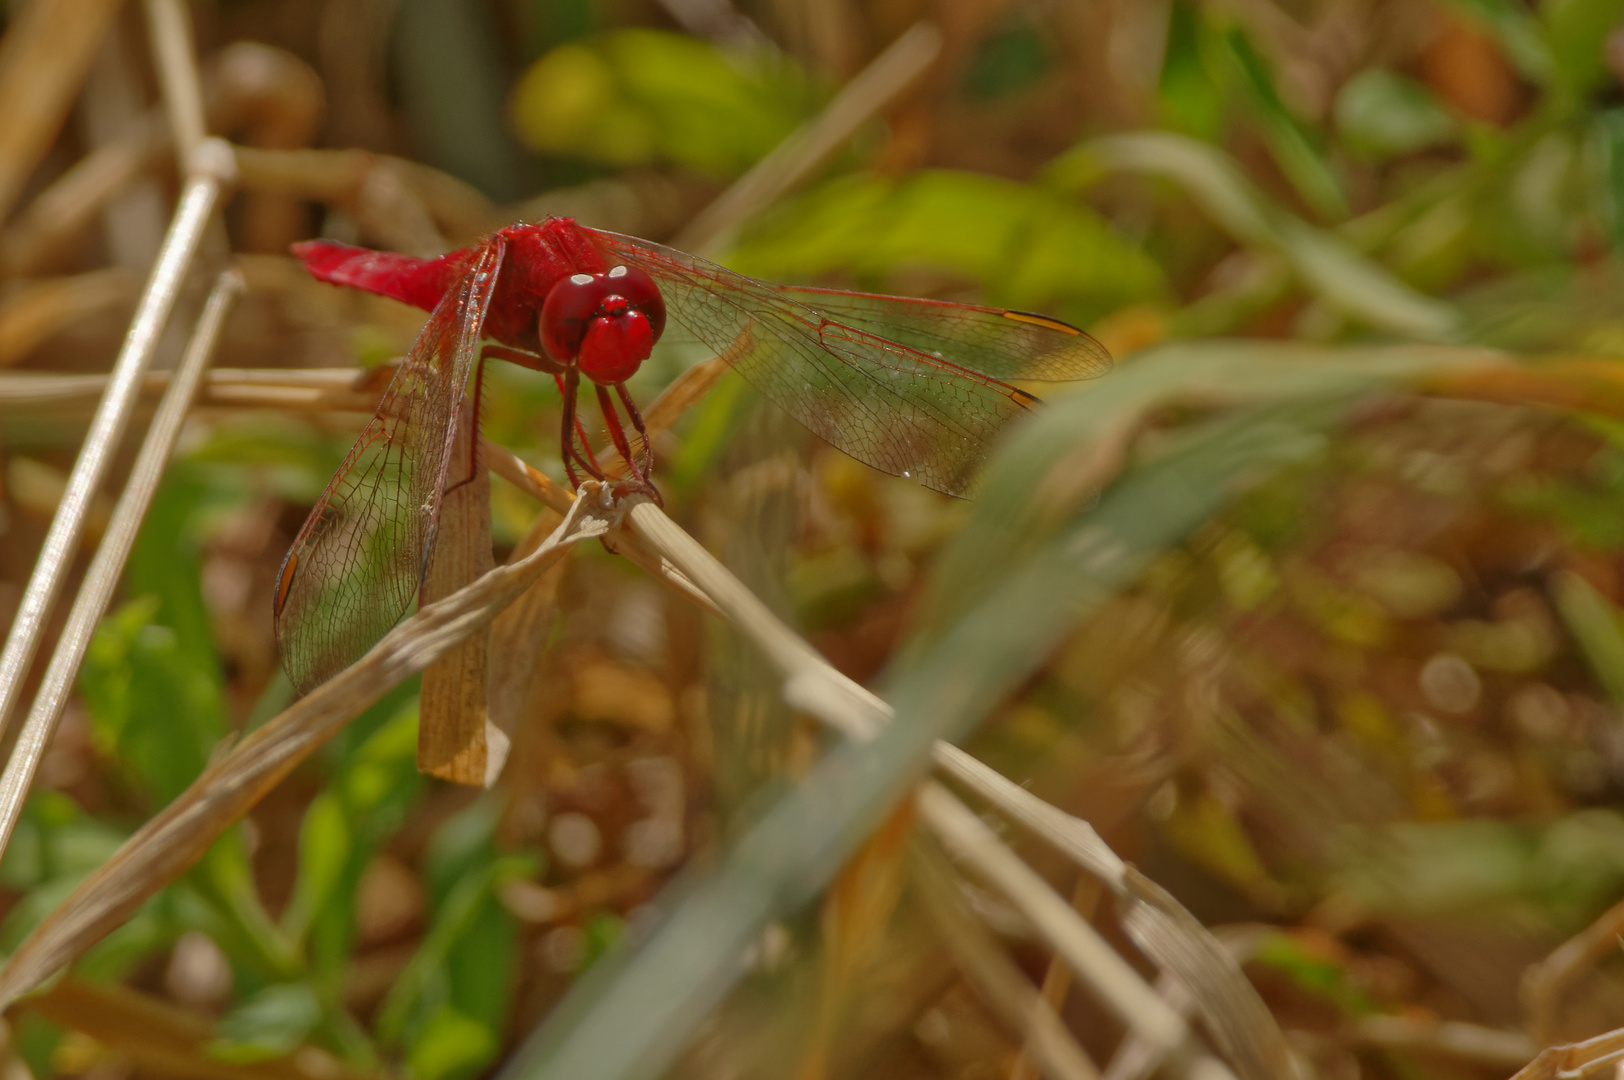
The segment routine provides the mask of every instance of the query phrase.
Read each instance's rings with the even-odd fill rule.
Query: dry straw
[[[209,408],[249,406],[368,412],[373,395],[352,373],[202,371],[240,278],[222,276],[179,373],[151,377],[145,371],[220,200],[235,180],[259,194],[316,198],[345,204],[407,251],[444,248],[446,236],[488,229],[501,215],[474,192],[424,167],[367,154],[239,148],[205,137],[202,85],[179,0],[147,0],[147,14],[165,97],[164,129],[153,118],[99,160],[63,177],[51,200],[77,199],[73,215],[109,196],[168,140],[187,168],[183,196],[111,377],[13,377],[0,384],[0,399],[74,406],[101,391],[100,405],[0,662],[0,718],[10,713],[112,454],[143,391],[168,387],[142,459],[52,662],[46,687],[0,783],[0,837],[9,835],[96,617],[100,614],[179,423],[195,394]],[[699,606],[733,623],[779,672],[784,700],[843,735],[848,750],[876,737],[893,718],[888,704],[837,671],[655,505],[639,495],[617,502],[598,484],[567,492],[498,446],[480,444],[486,466],[533,494],[563,519],[547,538],[512,564],[490,570],[401,623],[355,664],[218,756],[190,788],[146,824],[42,922],[0,969],[0,1006],[29,993],[128,918],[142,902],[178,877],[296,765],[388,690],[487,627],[582,540],[598,537]],[[942,784],[927,780],[914,791],[917,818],[939,849],[921,843],[906,864],[913,885],[960,971],[1020,1041],[1043,1074],[1058,1080],[1089,1080],[1099,1074],[1045,999],[966,908],[955,866],[996,890],[1131,1035],[1111,1076],[1166,1066],[1181,1074],[1288,1080],[1293,1068],[1282,1035],[1227,949],[1161,890],[1122,862],[1086,823],[1061,812],[947,743],[930,750],[937,773],[994,810],[1003,820],[1056,849],[1115,894],[1127,934],[1164,973],[1160,990],[1146,981],[993,829]],[[709,243],[751,211],[779,197],[852,131],[920,77],[940,49],[940,33],[925,25],[906,34],[804,131],[789,140],[689,227],[693,243]],[[0,101],[34,100],[36,110],[0,144],[0,211],[8,209],[33,166],[79,81],[97,33],[88,16],[77,34],[62,21],[69,4],[40,0],[13,32],[0,59]],[[27,94],[6,94],[22,64],[14,49],[67,32],[74,42],[50,83]],[[685,374],[648,412],[651,430],[666,427],[702,394],[726,366],[720,357]],[[1101,443],[1091,476],[1102,481],[1117,468],[1131,425]],[[60,219],[23,214],[32,252]],[[1218,1055],[1197,1037],[1188,1013],[1199,1015]],[[99,0],[92,13],[104,22],[116,5]],[[736,957],[719,961],[737,979]],[[682,1048],[661,1047],[667,1063]]]

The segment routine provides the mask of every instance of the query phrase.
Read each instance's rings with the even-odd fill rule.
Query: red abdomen
[[[519,223],[499,230],[509,245],[485,325],[485,335],[512,347],[534,352],[542,351],[537,324],[543,304],[554,283],[573,273],[601,273],[606,267],[602,256],[584,232],[569,218],[551,217],[540,223]],[[292,250],[316,279],[380,294],[431,312],[473,263],[488,241],[432,259],[371,250],[319,239],[294,244]]]

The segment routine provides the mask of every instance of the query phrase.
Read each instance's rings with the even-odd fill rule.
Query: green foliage
[[[1384,158],[1410,153],[1451,141],[1458,136],[1457,124],[1423,83],[1380,69],[1369,69],[1356,75],[1344,84],[1336,99],[1335,115],[1338,132],[1351,148],[1372,158]]]
[[[979,45],[964,73],[963,86],[966,94],[973,99],[991,101],[1015,95],[1039,79],[1053,67],[1053,58],[1040,28],[1027,22],[1016,22],[986,38]]]
[[[530,1066],[569,1076],[635,1072],[687,1042],[769,923],[797,916],[924,766],[933,737],[958,737],[1032,687],[1002,731],[1004,749],[1042,746],[1099,704],[1046,668],[1081,625],[1143,598],[1157,620],[1190,620],[1220,606],[1258,620],[1286,611],[1324,639],[1328,666],[1350,669],[1471,591],[1440,558],[1357,539],[1342,570],[1292,564],[1292,551],[1316,525],[1315,487],[1351,413],[1454,372],[1440,342],[1624,357],[1624,125],[1601,45],[1624,17],[1624,0],[1454,0],[1455,10],[1486,30],[1522,78],[1509,121],[1477,121],[1423,65],[1364,68],[1306,101],[1279,40],[1230,6],[1171,0],[1158,71],[1142,72],[1141,98],[1064,151],[1018,130],[990,171],[912,169],[906,115],[882,157],[859,144],[734,232],[728,264],[761,278],[980,300],[1093,325],[1130,359],[1105,380],[1058,394],[1002,443],[975,502],[957,507],[917,589],[904,559],[909,636],[880,681],[900,716],[870,745],[836,745],[795,783],[765,788],[759,818],[692,880],[645,939],[612,910],[584,915],[583,991],[555,1017]],[[219,1060],[245,1065],[321,1044],[357,1068],[398,1067],[417,1080],[462,1080],[492,1068],[510,1037],[522,936],[500,890],[538,872],[538,859],[497,844],[495,801],[485,797],[438,826],[420,866],[428,926],[366,1031],[345,1006],[345,977],[357,955],[357,886],[430,789],[415,769],[415,685],[407,684],[353,723],[299,775],[307,787],[290,900],[276,921],[260,905],[246,836],[234,831],[79,965],[92,978],[146,971],[182,932],[204,930],[225,952],[238,988],[211,1046]],[[126,801],[163,805],[192,782],[230,731],[224,670],[201,593],[201,541],[221,512],[265,495],[309,503],[325,484],[346,440],[309,424],[261,416],[214,426],[162,489],[125,576],[125,598],[99,627],[80,680],[93,738]],[[589,2],[518,4],[515,55],[531,61],[508,98],[509,123],[530,148],[593,171],[636,167],[722,188],[818,113],[829,88],[789,61],[660,30],[606,28],[611,11]],[[1610,809],[1558,808],[1542,820],[1415,821],[1361,826],[1338,838],[1330,884],[1375,914],[1445,919],[1538,916],[1574,929],[1624,887],[1624,819]],[[32,800],[0,869],[0,883],[19,894],[0,931],[8,950],[126,836],[59,793]],[[1612,555],[1624,542],[1624,465],[1614,444],[1563,479],[1510,471],[1485,501],[1516,511],[1585,555]],[[1015,114],[1029,89],[1059,86],[1071,56],[1051,25],[1020,16],[993,29],[934,92],[954,96],[937,116]],[[1161,838],[1241,891],[1274,889],[1279,868],[1233,804],[1179,777]],[[825,633],[899,595],[863,537],[841,537],[792,565],[783,589],[805,623]],[[1289,678],[1258,670],[1251,691],[1303,740],[1328,730],[1421,774],[1397,708],[1362,699],[1325,703]],[[754,405],[747,384],[728,375],[685,420],[659,475],[674,507],[702,507]],[[1539,587],[1594,692],[1624,704],[1624,624],[1602,588],[1541,564]],[[1257,960],[1348,1015],[1382,1010],[1339,963],[1284,935],[1267,941]],[[487,383],[486,430],[500,442],[552,445],[552,388],[528,373]],[[633,388],[640,401],[692,358],[668,339]],[[394,355],[390,334],[365,329],[343,344],[367,363]],[[37,1024],[18,1029],[29,1062],[46,1069],[56,1033]],[[1526,669],[1482,664],[1485,680],[1533,677]],[[1594,421],[1588,433],[1620,445],[1616,424]],[[1245,755],[1214,743],[1189,756]],[[1498,738],[1485,723],[1459,741]],[[518,535],[517,512],[497,532]]]
[[[514,967],[515,919],[496,899],[496,890],[506,882],[534,875],[538,866],[533,858],[500,854],[493,845],[494,803],[481,801],[447,821],[431,840],[424,870],[434,912],[426,935],[380,1007],[377,1022],[378,1037],[385,1046],[402,1048],[417,1080],[470,1076],[491,1061],[505,1028]]]
[[[1258,126],[1276,164],[1305,203],[1321,218],[1339,220],[1348,216],[1349,206],[1341,178],[1325,156],[1324,139],[1317,130],[1300,120],[1280,97],[1272,71],[1244,33],[1232,30],[1215,36],[1211,50],[1215,61],[1229,72],[1228,79],[1237,86],[1256,117]]]
[[[1166,133],[1146,132],[1091,140],[1056,160],[1048,169],[1046,181],[1059,190],[1084,191],[1110,172],[1121,171],[1164,177],[1180,185],[1215,223],[1241,244],[1284,257],[1305,288],[1343,314],[1390,332],[1423,339],[1448,339],[1460,333],[1460,315],[1450,305],[1417,292],[1362,255],[1334,233],[1315,228],[1270,202],[1226,153],[1194,139]]]
[[[281,984],[268,987],[241,1004],[221,1021],[209,1049],[212,1057],[235,1064],[248,1064],[290,1054],[306,1041],[320,1020],[321,1005],[309,987],[297,984]]]
[[[1162,126],[1200,139],[1215,139],[1220,133],[1227,106],[1226,95],[1208,72],[1203,50],[1205,31],[1199,10],[1185,0],[1175,0],[1170,6],[1167,43],[1159,81],[1158,107]]]
[[[146,597],[126,603],[103,622],[93,638],[81,675],[81,689],[90,708],[93,732],[104,750],[131,772],[131,778],[160,805],[172,799],[200,773],[212,748],[224,731],[219,682],[193,663],[184,650],[181,637],[172,628],[154,622],[161,605],[157,597]]]
[[[1607,72],[1601,51],[1608,34],[1624,17],[1624,3],[1619,0],[1546,0],[1541,6],[1552,62],[1550,71],[1552,88],[1557,92],[1556,101],[1565,105],[1567,99],[1577,99],[1595,89]]]
[[[1298,985],[1329,1001],[1346,1014],[1358,1016],[1379,1012],[1377,1004],[1351,980],[1344,965],[1313,952],[1285,934],[1273,934],[1258,948],[1254,961],[1287,975]]]
[[[424,785],[416,769],[417,712],[414,704],[401,707],[342,760],[329,786],[310,803],[301,826],[298,868],[294,891],[282,919],[282,929],[293,942],[307,942],[310,962],[318,980],[338,979],[353,943],[354,917],[352,898],[365,866],[400,825]]]
[[[741,173],[791,132],[818,104],[813,83],[786,60],[735,57],[685,35],[625,28],[592,40],[560,45],[530,66],[515,86],[510,105],[513,124],[521,139],[534,150],[620,167],[669,162],[721,177]]]
[[[1428,823],[1410,822],[1392,826],[1343,871],[1342,884],[1348,895],[1373,912],[1486,920],[1543,912],[1557,915],[1561,925],[1575,931],[1612,901],[1624,876],[1624,817],[1610,810],[1592,809],[1569,815],[1540,826],[1485,820]]]
[[[861,285],[883,291],[891,281],[910,273],[932,274],[971,284],[991,303],[1087,321],[1121,305],[1160,297],[1166,285],[1157,264],[1088,208],[1036,187],[971,173],[927,169],[897,180],[859,174],[834,181],[765,214],[734,249],[728,262],[742,272],[777,280],[810,281],[838,273],[853,275]]]

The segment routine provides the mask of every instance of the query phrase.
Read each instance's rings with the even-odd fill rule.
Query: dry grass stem
[[[1052,807],[952,745],[938,741],[933,752],[935,764],[1072,858],[1125,900],[1125,927],[1152,959],[1195,990],[1198,1004],[1225,1050],[1249,1080],[1282,1077],[1289,1066],[1281,1033],[1223,946],[1167,894],[1135,872],[1104,844],[1089,824]],[[945,790],[929,784],[921,793],[921,818],[951,850],[969,859],[1029,918],[1051,946],[1146,1041],[1156,1058],[1188,1045],[1187,1027],[1052,889]],[[691,579],[783,672],[786,701],[851,736],[865,737],[891,718],[890,706],[837,671],[779,620],[695,541],[649,503],[629,512],[625,527]]]
[[[1550,1045],[1564,995],[1581,978],[1597,964],[1618,950],[1620,938],[1624,935],[1624,901],[1609,909],[1589,926],[1554,950],[1544,960],[1532,965],[1524,972],[1519,989],[1530,1035],[1538,1048]]]
[[[1061,1012],[1072,983],[1070,970],[1058,956],[1052,956],[1039,989],[1044,1002],[1057,1014]],[[1101,883],[1091,875],[1079,872],[1071,899],[1072,906],[1084,920],[1090,920],[1103,890]],[[1031,1045],[1029,1041],[1022,1048],[1010,1070],[1010,1080],[1033,1080],[1036,1074]]]
[[[557,564],[534,583],[493,621],[490,631],[490,651],[494,656],[542,657],[551,638],[564,563]],[[497,664],[491,674],[488,689],[488,714],[493,725],[509,739],[537,713],[539,695],[545,693],[548,669],[540,660],[531,663]],[[507,561],[511,564],[526,558],[556,528],[563,515],[549,507],[537,515]]]
[[[64,244],[90,225],[113,196],[153,165],[169,145],[168,128],[155,113],[125,128],[116,138],[85,155],[32,200],[0,236],[0,271],[11,276],[29,275],[56,255]]]
[[[686,225],[672,244],[680,249],[702,253],[720,246],[729,232],[753,214],[779,199],[837,151],[861,126],[895,101],[926,73],[942,48],[943,34],[930,22],[920,22],[905,32],[842,89],[817,118],[789,136]]]
[[[1491,353],[1486,363],[1452,367],[1445,366],[1416,380],[1420,391],[1438,396],[1516,405],[1543,404],[1570,411],[1599,413],[1611,416],[1624,415],[1624,375],[1606,358],[1569,357],[1534,366],[1511,362],[1503,356],[1496,363]]]
[[[651,436],[669,429],[683,415],[703,398],[731,366],[725,357],[717,356],[688,367],[661,392],[644,412],[644,419]]]
[[[1126,892],[1128,866],[1100,837],[1089,823],[1054,807],[954,745],[938,741],[933,751],[933,760],[939,770],[996,807],[1003,815],[1045,841],[1121,896]]]
[[[1581,1042],[1550,1047],[1541,1051],[1514,1075],[1510,1080],[1589,1080],[1617,1070],[1624,1061],[1624,1027]]]
[[[68,488],[53,519],[0,658],[0,731],[8,721],[28,668],[36,652],[46,620],[79,543],[88,509],[102,482],[137,399],[142,376],[153,355],[222,190],[231,180],[233,163],[228,145],[209,139],[200,146],[178,208],[118,358],[109,383],[74,466]]]
[[[774,616],[765,604],[723,567],[707,550],[650,502],[634,505],[626,516],[626,528],[662,559],[667,560],[708,596],[718,609],[757,645],[784,674],[784,698],[789,703],[854,738],[868,738],[889,715],[889,709],[875,695],[832,668],[815,650]]]
[[[261,193],[313,199],[345,207],[354,212],[363,229],[382,242],[393,237],[407,250],[435,242],[446,245],[446,237],[464,243],[507,222],[501,210],[467,185],[436,170],[409,161],[360,150],[273,149],[237,147],[244,188]],[[392,212],[407,212],[412,218],[407,224],[389,219]]]
[[[1355,1039],[1362,1044],[1388,1050],[1447,1059],[1493,1069],[1518,1069],[1528,1064],[1537,1051],[1534,1043],[1526,1034],[1457,1021],[1444,1022],[1398,1015],[1369,1015],[1358,1018],[1353,1031]]]
[[[0,369],[16,365],[41,343],[77,322],[105,311],[123,307],[135,299],[140,287],[139,275],[128,269],[113,267],[71,276],[45,279],[26,284],[12,292],[0,305]]]
[[[1296,1073],[1291,1052],[1276,1021],[1242,970],[1234,955],[1165,889],[1128,864],[1122,893],[1117,898],[1121,926],[1140,951],[1165,973],[1183,985],[1213,1042],[1245,1080],[1289,1080]]]
[[[507,449],[481,436],[481,457],[489,469],[559,513],[566,513],[574,501],[574,495]],[[713,614],[721,614],[708,595],[703,592],[669,560],[651,551],[633,533],[621,529],[603,539],[610,549],[627,558],[657,579],[674,588],[686,598]]]
[[[220,335],[225,319],[244,289],[241,275],[229,270],[220,275],[141,448],[126,485],[68,616],[32,707],[0,777],[0,854],[7,849],[40,762],[51,742],[92,635],[108,605]]]
[[[376,407],[378,392],[371,386],[378,372],[347,369],[215,369],[206,373],[198,403],[213,408],[273,408],[304,412],[352,412],[370,415]],[[35,372],[0,372],[0,406],[15,408],[45,408],[66,412],[92,409],[107,384],[108,376],[96,374],[64,375]],[[148,372],[140,383],[142,397],[158,397],[170,383],[169,371]]]
[[[908,868],[904,855],[914,827],[913,806],[905,801],[894,809],[849,858],[824,893],[819,916],[821,947],[818,958],[817,991],[809,1035],[794,1073],[795,1080],[824,1080],[829,1076],[844,1018],[849,1017],[856,990],[884,948],[886,934],[902,896]]]
[[[0,222],[8,219],[37,164],[55,138],[120,7],[120,0],[37,0],[17,11],[0,46],[0,100],[7,104],[0,117]]]
[[[625,507],[606,501],[607,490],[595,485],[583,485],[584,494],[547,542],[519,563],[496,568],[466,588],[404,620],[353,665],[262,726],[213,763],[185,792],[151,819],[33,930],[0,971],[0,1010],[34,988],[128,918],[141,903],[183,873],[224,832],[298,764],[349,721],[410,675],[422,670],[468,636],[484,628],[577,542],[603,535],[616,525]]]
[[[921,845],[916,847],[911,865],[914,894],[936,930],[939,941],[985,1005],[1025,1047],[1032,1063],[1047,1080],[1098,1080],[1099,1072],[1046,999],[1029,983],[1020,968],[1008,957],[993,937],[966,908],[956,880],[939,855]]]
[[[184,169],[188,166],[206,134],[203,94],[192,41],[189,11],[177,0],[144,0],[149,35],[166,114],[179,165]]]
[[[1162,1056],[1157,1048],[1135,1033],[1129,1032],[1116,1049],[1103,1075],[1103,1080],[1144,1080],[1154,1074],[1161,1064]],[[1164,973],[1155,981],[1155,991],[1168,1007],[1182,1017],[1188,1019],[1193,1003],[1192,996],[1183,984]]]
[[[1192,1038],[1189,1027],[1092,928],[1038,874],[1018,858],[974,813],[934,782],[926,782],[917,793],[920,814],[949,853],[995,889],[1031,923],[1082,982],[1090,987],[1099,1003],[1111,1010],[1132,1032],[1155,1047],[1163,1056],[1185,1052]]]

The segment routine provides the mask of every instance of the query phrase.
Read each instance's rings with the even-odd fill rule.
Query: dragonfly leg
[[[623,490],[645,492],[663,506],[663,500],[651,481],[649,466],[651,462],[647,434],[640,416],[623,387],[617,384],[621,399],[628,409],[628,414],[643,441],[644,460],[641,465],[631,449],[630,442],[620,421],[606,387],[599,385],[595,387],[601,411],[604,415],[614,445],[625,463],[632,479],[625,485],[617,488],[617,495]]]
[[[652,447],[648,431],[633,399],[622,382],[615,387],[620,400],[626,411],[629,418],[641,441],[643,450],[643,459],[640,478],[647,484],[652,474],[653,468]],[[628,458],[628,463],[636,472],[636,467]]]
[[[581,482],[575,470],[577,463],[593,478],[602,480],[606,478],[593,453],[577,414],[578,386],[578,373],[572,366],[559,379],[564,406],[561,434],[562,455],[566,474],[572,487],[578,488]]]
[[[572,390],[567,391],[565,378],[561,372],[553,374],[562,398],[568,398],[572,402],[570,412],[573,417],[574,432],[580,446],[586,449],[586,460],[581,463],[594,475],[598,475],[601,471],[592,452],[586,432],[573,405],[573,401],[576,391]],[[572,447],[566,454],[566,462],[572,457],[580,461],[580,453]]]
[[[490,359],[500,359],[513,363],[518,366],[559,376],[563,371],[563,366],[544,355],[512,347],[495,344],[485,344],[481,350],[481,360]]]
[[[629,443],[606,387],[599,385],[594,385],[599,405],[609,431],[613,445],[634,475],[638,474],[634,456],[631,451]]]

